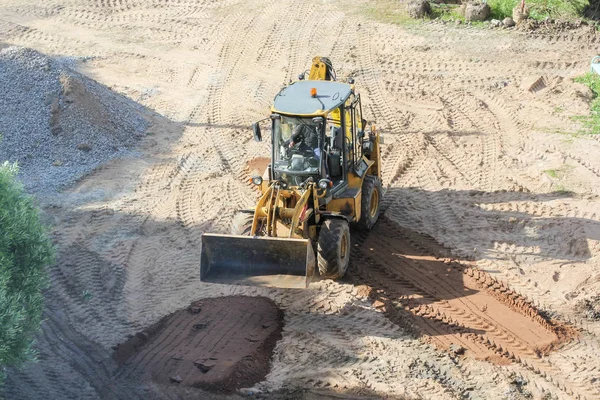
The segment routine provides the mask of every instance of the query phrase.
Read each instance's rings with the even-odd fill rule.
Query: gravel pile
[[[132,154],[131,147],[139,138],[145,135],[148,124],[144,108],[131,100],[70,69],[66,64],[30,49],[15,47],[0,49],[0,161],[18,162],[20,169],[20,177],[28,191],[39,195],[52,194],[72,184],[78,179],[112,158]]]

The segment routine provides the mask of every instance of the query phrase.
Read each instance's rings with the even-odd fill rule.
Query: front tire
[[[321,226],[318,242],[317,252],[318,266],[319,272],[321,277],[327,279],[338,279],[344,276],[348,267],[350,255],[350,232],[348,224],[345,220],[339,219],[327,219]]]
[[[254,215],[253,213],[248,213],[238,212],[234,217],[232,222],[231,233],[232,235],[236,235],[249,236],[251,231]]]
[[[358,229],[370,231],[377,221],[380,215],[382,194],[382,187],[381,180],[374,176],[370,175],[365,177],[362,187],[361,204],[361,217],[357,224]]]

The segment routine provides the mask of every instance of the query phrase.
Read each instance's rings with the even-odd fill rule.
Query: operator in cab
[[[320,150],[318,143],[318,138],[317,133],[315,128],[311,126],[303,124],[298,124],[294,129],[290,139],[289,147],[291,148],[299,144],[301,150],[309,152],[315,155],[319,161],[321,157]]]

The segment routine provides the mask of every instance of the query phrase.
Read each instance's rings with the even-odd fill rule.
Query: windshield
[[[291,186],[296,186],[303,182],[310,176],[319,176],[321,171],[321,151],[322,147],[318,132],[322,132],[322,126],[318,123],[313,122],[311,118],[305,118],[281,116],[280,118],[274,119],[274,129],[273,127],[274,138],[273,170],[276,178],[284,181]]]

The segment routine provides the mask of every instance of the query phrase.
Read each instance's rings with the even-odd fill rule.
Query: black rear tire
[[[234,217],[232,223],[231,234],[238,235],[249,236],[251,231],[254,215],[253,213],[248,213],[238,212]]]
[[[350,255],[350,232],[348,224],[345,220],[339,219],[327,219],[321,226],[318,242],[317,252],[318,266],[320,277],[327,279],[338,279],[344,276],[348,267]]]
[[[381,180],[374,176],[369,175],[364,178],[362,187],[361,204],[361,217],[357,224],[358,229],[369,231],[372,228],[379,218],[381,209],[382,189]]]

